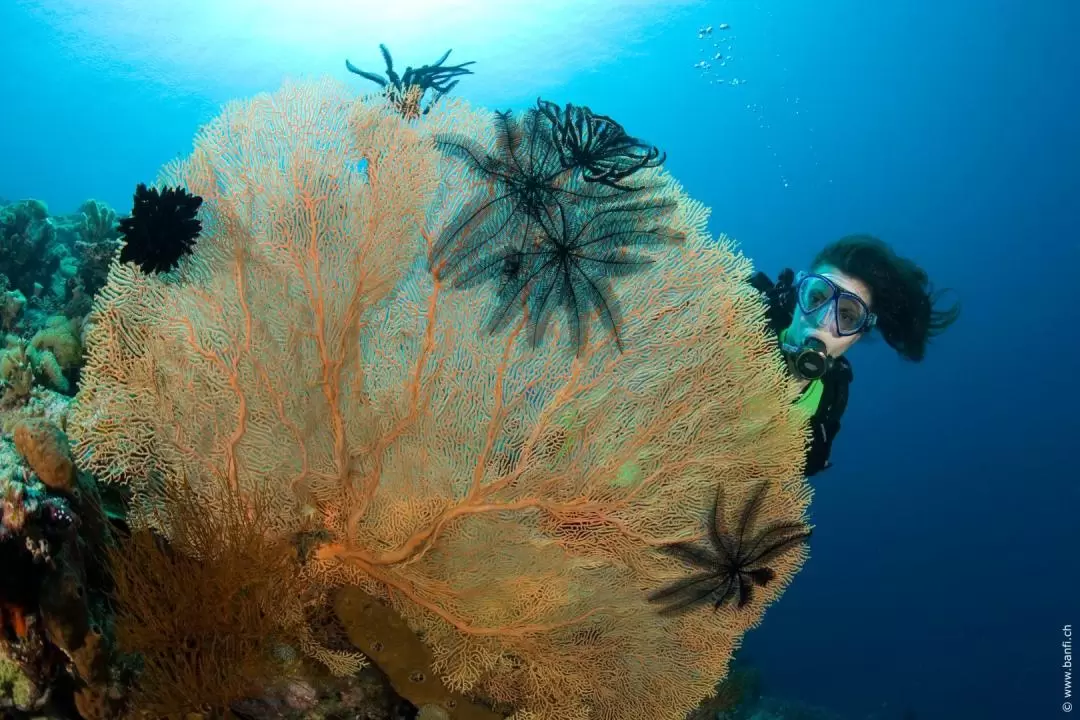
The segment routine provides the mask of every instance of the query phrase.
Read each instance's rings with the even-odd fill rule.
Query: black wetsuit
[[[842,356],[834,362],[829,370],[822,378],[822,394],[818,407],[810,419],[813,435],[807,450],[805,474],[808,478],[831,466],[829,459],[833,442],[840,429],[840,420],[846,408],[848,396],[848,387],[853,378],[850,362]],[[778,335],[790,326],[796,306],[794,287],[794,272],[790,269],[785,269],[774,284],[764,273],[758,272],[750,279],[751,285],[765,296],[769,306],[768,318],[771,329]]]

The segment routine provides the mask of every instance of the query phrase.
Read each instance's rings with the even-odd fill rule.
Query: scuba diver
[[[819,252],[807,273],[785,269],[774,284],[763,272],[756,272],[748,282],[763,295],[768,305],[767,316],[770,328],[777,333],[779,345],[792,375],[802,382],[803,391],[796,403],[808,416],[813,435],[807,450],[805,473],[807,478],[832,466],[828,459],[848,400],[848,387],[854,376],[845,352],[875,327],[898,355],[912,362],[922,361],[929,339],[943,331],[959,317],[959,304],[943,310],[934,307],[940,295],[932,291],[926,272],[910,260],[897,255],[886,243],[870,235],[851,235],[834,242]]]

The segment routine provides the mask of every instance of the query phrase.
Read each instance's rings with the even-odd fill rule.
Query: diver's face
[[[833,357],[839,357],[858,341],[862,333],[844,336],[839,333],[836,326],[836,311],[835,302],[829,302],[817,311],[809,314],[805,313],[796,305],[792,322],[787,332],[786,342],[796,345],[802,345],[809,337],[815,337],[823,342],[829,355]],[[870,309],[872,299],[870,291],[865,283],[844,273],[829,264],[813,268],[812,272],[826,277],[842,290],[857,295]]]

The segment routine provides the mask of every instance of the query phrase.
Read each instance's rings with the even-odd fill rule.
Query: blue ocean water
[[[0,5],[0,198],[40,197],[56,212],[70,212],[89,197],[126,209],[136,182],[152,181],[160,164],[189,150],[194,131],[229,99],[276,88],[283,75],[335,75],[367,91],[365,81],[346,72],[343,60],[381,71],[377,44],[385,41],[402,64],[431,62],[451,46],[454,60],[478,62],[454,93],[490,107],[524,109],[538,97],[590,105],[668,152],[667,166],[694,196],[713,208],[710,229],[732,235],[767,273],[807,264],[820,246],[846,233],[872,232],[924,265],[937,285],[955,289],[965,306],[959,323],[933,343],[923,364],[903,362],[882,342],[861,343],[852,353],[856,380],[830,470],[815,478],[812,559],[740,653],[760,669],[770,693],[830,708],[848,719],[1021,720],[1064,717],[1063,626],[1080,624],[1080,567],[1076,540],[1080,485],[1074,446],[1078,433],[1076,270],[1080,263],[1080,67],[1074,42],[1080,7],[1070,0],[798,1],[656,2],[641,0],[527,3],[334,1],[200,0],[157,8],[124,0],[8,0]]]

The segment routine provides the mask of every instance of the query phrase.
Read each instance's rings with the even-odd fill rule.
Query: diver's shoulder
[[[767,274],[762,271],[757,271],[748,278],[748,283],[756,290],[763,293],[767,292],[774,287],[774,283]]]
[[[766,292],[780,286],[787,286],[791,284],[795,276],[794,270],[790,268],[784,268],[778,275],[775,282],[763,271],[755,271],[747,280],[754,288],[762,292]]]
[[[836,359],[830,372],[835,378],[845,383],[853,382],[854,376],[852,365],[850,361],[847,357],[842,356]]]

